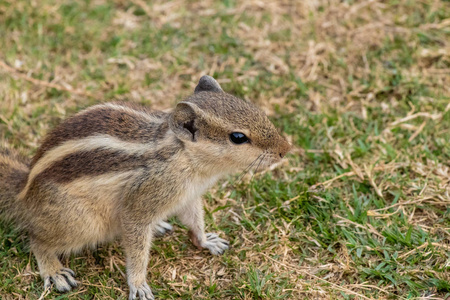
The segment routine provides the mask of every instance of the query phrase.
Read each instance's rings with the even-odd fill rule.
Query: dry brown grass
[[[101,101],[117,99],[138,102],[160,109],[167,109],[192,92],[199,77],[205,74],[214,75],[226,90],[261,105],[284,130],[295,147],[288,162],[252,181],[235,186],[225,183],[213,190],[207,198],[208,223],[212,230],[223,230],[231,235],[233,250],[223,258],[211,257],[192,248],[182,228],[156,242],[151,258],[149,280],[161,298],[230,299],[337,299],[441,299],[449,296],[450,240],[449,206],[450,202],[450,102],[450,7],[447,1],[283,1],[152,1],[92,1],[88,4],[71,5],[55,0],[34,2],[6,0],[0,6],[0,77],[0,138],[32,155],[47,131],[63,118],[82,107]],[[98,253],[69,258],[84,283],[70,298],[105,298],[126,297],[123,254],[117,244],[102,247]],[[0,292],[7,299],[40,297],[42,292],[33,259],[24,254],[16,240],[5,232],[4,240],[11,240],[19,255],[7,254],[9,272],[0,286]],[[261,276],[254,282],[251,275]]]

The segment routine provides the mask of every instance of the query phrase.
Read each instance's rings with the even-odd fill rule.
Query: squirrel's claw
[[[206,236],[206,240],[201,246],[210,250],[210,252],[214,255],[219,255],[223,254],[225,250],[229,249],[229,242],[221,238],[215,233],[207,233]]]
[[[138,299],[135,297],[139,296],[139,299],[142,300],[155,300],[155,299],[151,290],[147,283],[145,283],[139,287],[136,287],[132,285],[130,285],[130,289],[129,300],[133,300]]]
[[[44,282],[44,289],[47,289],[46,290],[51,288],[51,283],[53,283],[55,287],[58,291],[63,293],[68,292],[73,288],[77,287],[78,283],[74,278],[75,274],[71,269],[66,268],[62,268],[54,274],[49,276],[45,277]]]

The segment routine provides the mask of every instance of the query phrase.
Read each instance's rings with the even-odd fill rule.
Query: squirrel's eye
[[[242,133],[238,132],[234,132],[230,134],[230,140],[235,144],[241,144],[249,142],[249,139]]]

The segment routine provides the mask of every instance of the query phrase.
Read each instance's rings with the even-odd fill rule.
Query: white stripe
[[[108,108],[124,112],[141,117],[145,119],[149,122],[159,122],[159,123],[163,121],[162,119],[154,116],[143,111],[136,110],[132,108],[127,106],[123,106],[119,104],[111,103],[103,103],[105,104],[100,104],[89,107],[86,109],[78,113],[78,115],[83,114],[90,111],[104,108]]]
[[[51,166],[54,162],[58,161],[71,154],[82,151],[90,151],[101,148],[107,150],[123,151],[128,154],[133,155],[138,155],[143,154],[148,151],[154,150],[157,143],[146,144],[129,142],[124,141],[109,135],[96,135],[76,140],[70,140],[46,152],[36,163],[29,174],[27,184],[19,195],[22,200],[25,197],[31,184],[36,176]]]

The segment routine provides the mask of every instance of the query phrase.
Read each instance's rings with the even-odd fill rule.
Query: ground
[[[44,0],[36,1],[0,0],[0,139],[30,156],[34,153],[45,133],[64,118],[94,103],[116,100],[132,101],[158,109],[170,108],[192,92],[201,75],[209,74],[217,78],[224,90],[260,105],[294,146],[291,152],[277,168],[239,180],[237,175],[222,181],[204,196],[208,230],[229,238],[232,247],[225,255],[217,257],[196,249],[188,240],[186,230],[175,220],[174,234],[156,240],[151,253],[148,280],[158,299],[444,299],[450,295],[450,2],[437,0],[345,1],[330,0],[284,1],[263,0],[237,1],[196,1],[90,0],[78,1]],[[64,263],[75,271],[82,286],[70,293],[45,295],[35,260],[28,250],[25,237],[8,227],[0,229],[0,299],[126,299],[128,291],[123,252],[118,242],[65,258]]]

